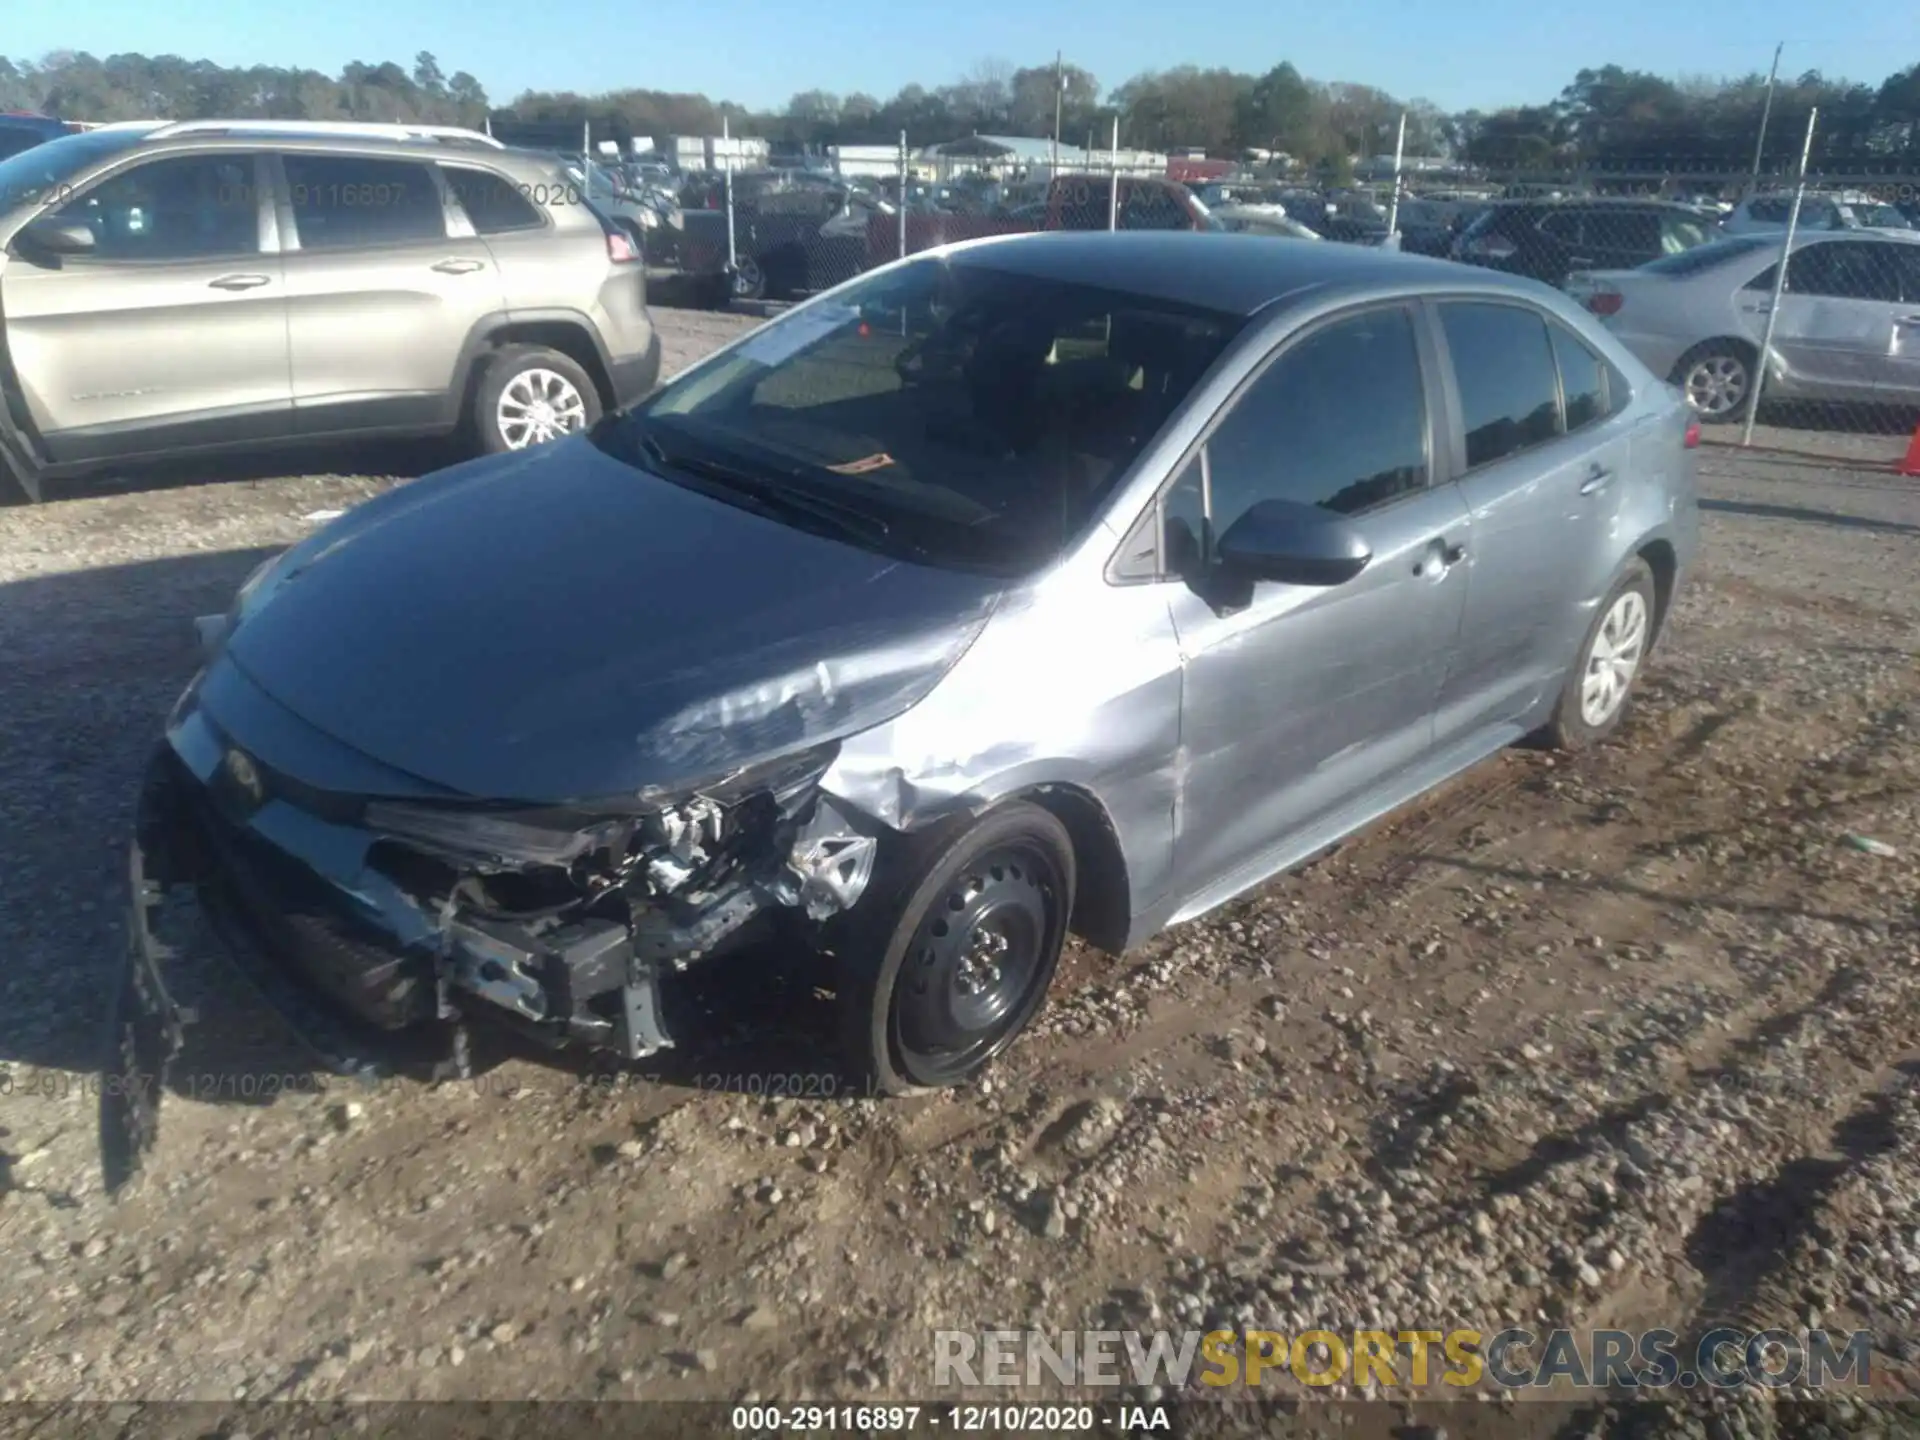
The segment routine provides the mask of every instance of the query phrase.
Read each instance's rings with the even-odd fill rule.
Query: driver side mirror
[[[90,253],[96,248],[96,238],[92,228],[82,223],[44,217],[31,222],[19,232],[19,240],[23,245],[46,254],[57,256],[80,255]]]
[[[1220,538],[1216,547],[1218,562],[1226,577],[1245,585],[1264,582],[1320,587],[1338,586],[1358,576],[1372,560],[1370,547],[1362,534],[1345,517],[1319,507],[1278,500],[1265,500],[1252,505]]]

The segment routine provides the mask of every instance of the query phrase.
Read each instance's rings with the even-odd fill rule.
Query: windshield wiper
[[[766,475],[701,456],[668,453],[652,435],[640,436],[642,448],[657,464],[714,482],[747,496],[764,505],[820,521],[872,543],[886,541],[892,533],[889,522],[867,510],[835,500],[794,479]]]

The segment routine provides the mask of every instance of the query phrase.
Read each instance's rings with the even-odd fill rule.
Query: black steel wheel
[[[1076,876],[1071,841],[1057,818],[1039,806],[1018,802],[995,811],[949,838],[888,895],[871,896],[870,924],[850,930],[841,958],[840,999],[850,1060],[872,1088],[889,1095],[965,1083],[1007,1047],[1039,1010],[1056,969],[1072,910]]]

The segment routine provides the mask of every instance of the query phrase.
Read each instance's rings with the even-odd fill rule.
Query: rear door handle
[[[217,278],[209,283],[210,287],[230,291],[242,291],[261,287],[270,283],[270,277],[257,274],[234,274]]]
[[[1584,496],[1594,494],[1606,488],[1613,478],[1613,472],[1595,464],[1579,488],[1579,493]]]
[[[485,268],[484,262],[472,259],[448,259],[433,265],[432,269],[440,273],[455,275],[472,273]]]

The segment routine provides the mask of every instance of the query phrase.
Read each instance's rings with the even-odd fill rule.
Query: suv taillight
[[[606,243],[609,260],[616,264],[633,263],[641,258],[639,249],[629,234],[620,229],[609,227],[606,232]]]
[[[1683,444],[1685,448],[1691,449],[1696,448],[1700,445],[1702,433],[1700,423],[1696,420],[1690,420],[1684,433]]]
[[[1589,296],[1585,303],[1586,308],[1592,313],[1598,316],[1610,316],[1619,313],[1624,303],[1624,297],[1617,292],[1607,291],[1600,291]]]

